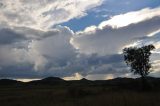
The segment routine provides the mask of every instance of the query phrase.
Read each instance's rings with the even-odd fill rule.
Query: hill
[[[10,85],[17,84],[21,84],[22,82],[16,80],[8,79],[0,79],[0,85]]]
[[[80,80],[70,81],[66,81],[60,78],[54,77],[49,77],[41,80],[39,80],[28,82],[20,82],[15,80],[5,79],[1,79],[0,82],[0,105],[5,106],[18,106],[16,105],[23,106],[160,106],[160,79],[151,77],[148,78],[148,82],[152,85],[153,85],[153,89],[152,89],[148,91],[143,91],[141,88],[141,79],[139,78],[134,79],[130,78],[117,78],[109,80],[101,80],[91,81],[84,78]]]
[[[20,84],[35,85],[62,85],[67,86],[65,85],[72,86],[112,86],[112,87],[116,86],[120,88],[128,88],[133,89],[135,85],[136,87],[141,86],[141,79],[139,78],[134,79],[130,78],[118,78],[107,80],[97,80],[93,81],[83,78],[80,80],[71,80],[67,81],[63,79],[56,77],[48,77],[40,80],[36,80],[28,82],[22,82],[14,80],[8,79],[0,79],[0,85],[15,85],[13,84],[19,85],[17,84],[22,85]],[[147,79],[148,83],[149,83],[157,87],[160,87],[160,78],[148,77]]]
[[[56,77],[48,77],[40,80],[36,80],[28,82],[28,84],[51,84],[55,85],[58,84],[62,84],[66,82],[66,81],[60,78]]]

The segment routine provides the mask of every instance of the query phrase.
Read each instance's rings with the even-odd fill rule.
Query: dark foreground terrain
[[[152,89],[145,91],[143,91],[141,85],[141,81],[140,79],[118,78],[112,80],[102,81],[91,81],[84,79],[77,81],[65,81],[59,78],[51,77],[42,80],[29,82],[30,83],[25,83],[19,82],[12,80],[0,80],[0,106],[160,106],[160,79],[156,78],[148,78],[148,81],[152,87]]]

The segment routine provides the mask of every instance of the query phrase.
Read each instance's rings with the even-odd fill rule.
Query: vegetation
[[[3,80],[3,82],[9,82],[7,83],[1,83],[1,80],[0,83],[0,105],[3,106],[160,106],[160,79],[156,78],[150,78],[149,80],[155,85],[155,89],[151,91],[147,92],[141,92],[139,85],[140,81],[140,79],[121,78],[117,78],[112,80],[102,81],[88,81],[90,80],[82,81],[67,81],[57,80],[55,81],[51,78],[47,78],[47,82],[45,78],[45,80],[36,81],[27,83],[8,81]],[[55,83],[56,81],[60,83]]]
[[[143,83],[144,87],[143,85],[144,89],[148,86],[145,85],[147,85],[146,80],[146,76],[150,73],[151,69],[150,71],[151,65],[150,60],[149,58],[151,54],[151,50],[155,49],[156,48],[152,45],[146,45],[148,46],[143,46],[139,48],[136,47],[132,47],[123,49],[124,59],[128,66],[129,65],[131,68],[131,72],[134,72],[134,74],[139,74],[141,76]]]
[[[135,73],[133,74],[138,74],[142,76],[140,77],[145,77],[150,73],[151,63],[149,62],[149,58],[151,54],[151,52],[149,52],[155,48],[153,45],[147,45],[149,46],[144,46],[139,48],[135,47],[132,47],[123,49],[124,56],[125,62],[126,60],[127,65],[131,66],[131,71]]]

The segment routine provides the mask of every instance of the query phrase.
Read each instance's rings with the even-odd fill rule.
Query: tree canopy
[[[150,70],[151,66],[150,60],[151,50],[155,49],[154,45],[150,44],[152,45],[143,46],[138,48],[139,47],[133,47],[125,48],[123,49],[124,59],[127,64],[127,65],[131,67],[131,72],[134,72],[134,74],[138,74],[142,77],[145,77],[152,71]]]

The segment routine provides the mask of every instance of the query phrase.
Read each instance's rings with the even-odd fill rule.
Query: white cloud
[[[116,76],[112,74],[93,74],[95,75],[90,75],[86,76],[87,79],[92,80],[107,80],[115,78]]]
[[[27,57],[26,52],[26,50],[24,49],[18,49],[11,47],[13,46],[6,45],[4,46],[0,46],[0,57],[1,63],[0,61],[0,66],[10,66],[20,64],[21,62],[25,62],[28,61],[26,57]]]
[[[127,26],[130,24],[141,22],[141,21],[153,18],[155,16],[160,16],[160,7],[152,9],[149,8],[146,8],[139,11],[128,12],[128,13],[118,15],[114,16],[110,19],[101,23],[98,27],[101,28],[105,27],[107,25],[117,28]]]
[[[74,48],[70,45],[69,41],[73,34],[73,33],[70,29],[66,27],[58,26],[57,28],[47,31],[36,30],[28,28],[22,27],[24,28],[16,27],[15,26],[14,30],[9,29],[9,28],[4,31],[5,30],[0,30],[0,34],[3,34],[4,36],[0,36],[3,39],[1,40],[0,41],[0,59],[1,61],[0,66],[9,66],[23,64],[33,64],[34,66],[34,70],[44,70],[49,61],[54,61],[56,64],[56,60],[60,59],[61,60],[63,61],[63,59],[67,61],[67,59],[71,57],[75,52],[74,53]],[[6,38],[5,36],[12,36],[11,38],[5,39]]]
[[[15,79],[18,81],[27,82],[39,80],[41,79],[31,79],[33,78],[29,79],[25,79],[23,78],[21,79]]]
[[[121,16],[114,16],[117,17],[122,17],[118,20],[123,22],[123,20],[127,19],[128,21],[122,25],[121,23],[115,23],[117,22],[117,18],[114,18],[107,21],[110,22],[110,21],[113,23],[109,23],[103,24],[103,28],[101,24],[97,27],[93,26],[88,28],[87,27],[85,31],[78,32],[74,37],[73,36],[70,42],[80,53],[89,54],[98,53],[96,54],[102,55],[111,54],[115,54],[122,50],[123,47],[136,41],[139,37],[143,37],[151,34],[159,30],[160,30],[160,8],[156,8],[158,9],[145,9],[135,12],[127,13]],[[128,14],[134,14],[132,18],[136,17],[135,21],[131,18],[130,22],[129,19],[132,15],[128,18]],[[119,25],[122,27],[112,27],[115,25]]]
[[[3,9],[0,13],[0,17],[4,17],[0,19],[0,23],[11,25],[12,27],[6,25],[5,28],[0,25],[1,28],[0,33],[5,35],[0,35],[0,65],[1,69],[0,72],[0,76],[13,76],[19,74],[16,77],[26,78],[36,76],[33,78],[37,78],[49,76],[56,76],[63,77],[67,79],[79,79],[83,77],[94,79],[101,79],[99,78],[107,79],[126,74],[127,70],[125,65],[122,61],[123,58],[122,55],[117,54],[125,45],[129,44],[137,38],[152,34],[160,30],[160,19],[158,11],[159,11],[159,8],[153,9],[145,9],[135,12],[128,13],[121,16],[114,16],[125,20],[131,18],[132,16],[138,18],[135,20],[131,20],[123,24],[121,23],[116,23],[118,18],[113,18],[109,20],[105,24],[97,26],[92,26],[87,28],[81,32],[73,33],[73,31],[66,27],[60,26],[55,27],[51,29],[44,30],[40,28],[49,27],[53,24],[61,23],[70,19],[85,15],[87,10],[100,4],[100,0],[95,0],[91,1],[87,0],[76,0],[75,5],[73,0],[64,0],[60,1],[56,0],[48,0],[40,2],[35,0],[30,1],[24,0],[13,0],[11,1],[3,1]],[[29,71],[20,71],[22,70],[31,70]],[[12,72],[8,71],[8,70],[12,69]],[[116,25],[118,27],[112,27]],[[9,37],[10,39],[5,39]],[[73,9],[76,7],[76,10]],[[53,18],[51,17],[56,16]],[[70,76],[72,77],[65,77]]]
[[[50,33],[54,35],[41,40],[31,42],[29,46],[29,53],[32,59],[34,60],[35,64],[35,69],[38,70],[43,70],[43,67],[42,69],[37,67],[42,66],[44,67],[47,63],[47,61],[50,61],[54,63],[55,67],[56,67],[56,63],[59,67],[58,62],[59,60],[64,61],[68,61],[69,58],[75,55],[74,49],[70,43],[69,42],[70,38],[72,37],[73,33],[69,28],[65,27],[63,27],[59,26],[58,28],[57,26],[58,33],[55,34],[54,31],[52,33]]]
[[[39,0],[1,0],[0,3],[1,4],[0,9],[1,9],[0,14],[0,23],[2,24],[6,24],[12,26],[18,26],[22,27],[22,26],[39,29],[44,29],[49,28],[53,25],[68,21],[69,20],[75,18],[77,18],[83,16],[87,14],[86,12],[90,9],[100,5],[102,2],[102,0]]]
[[[62,78],[65,80],[79,80],[83,78],[83,76],[81,74],[77,73],[76,72],[73,76],[67,77]]]

